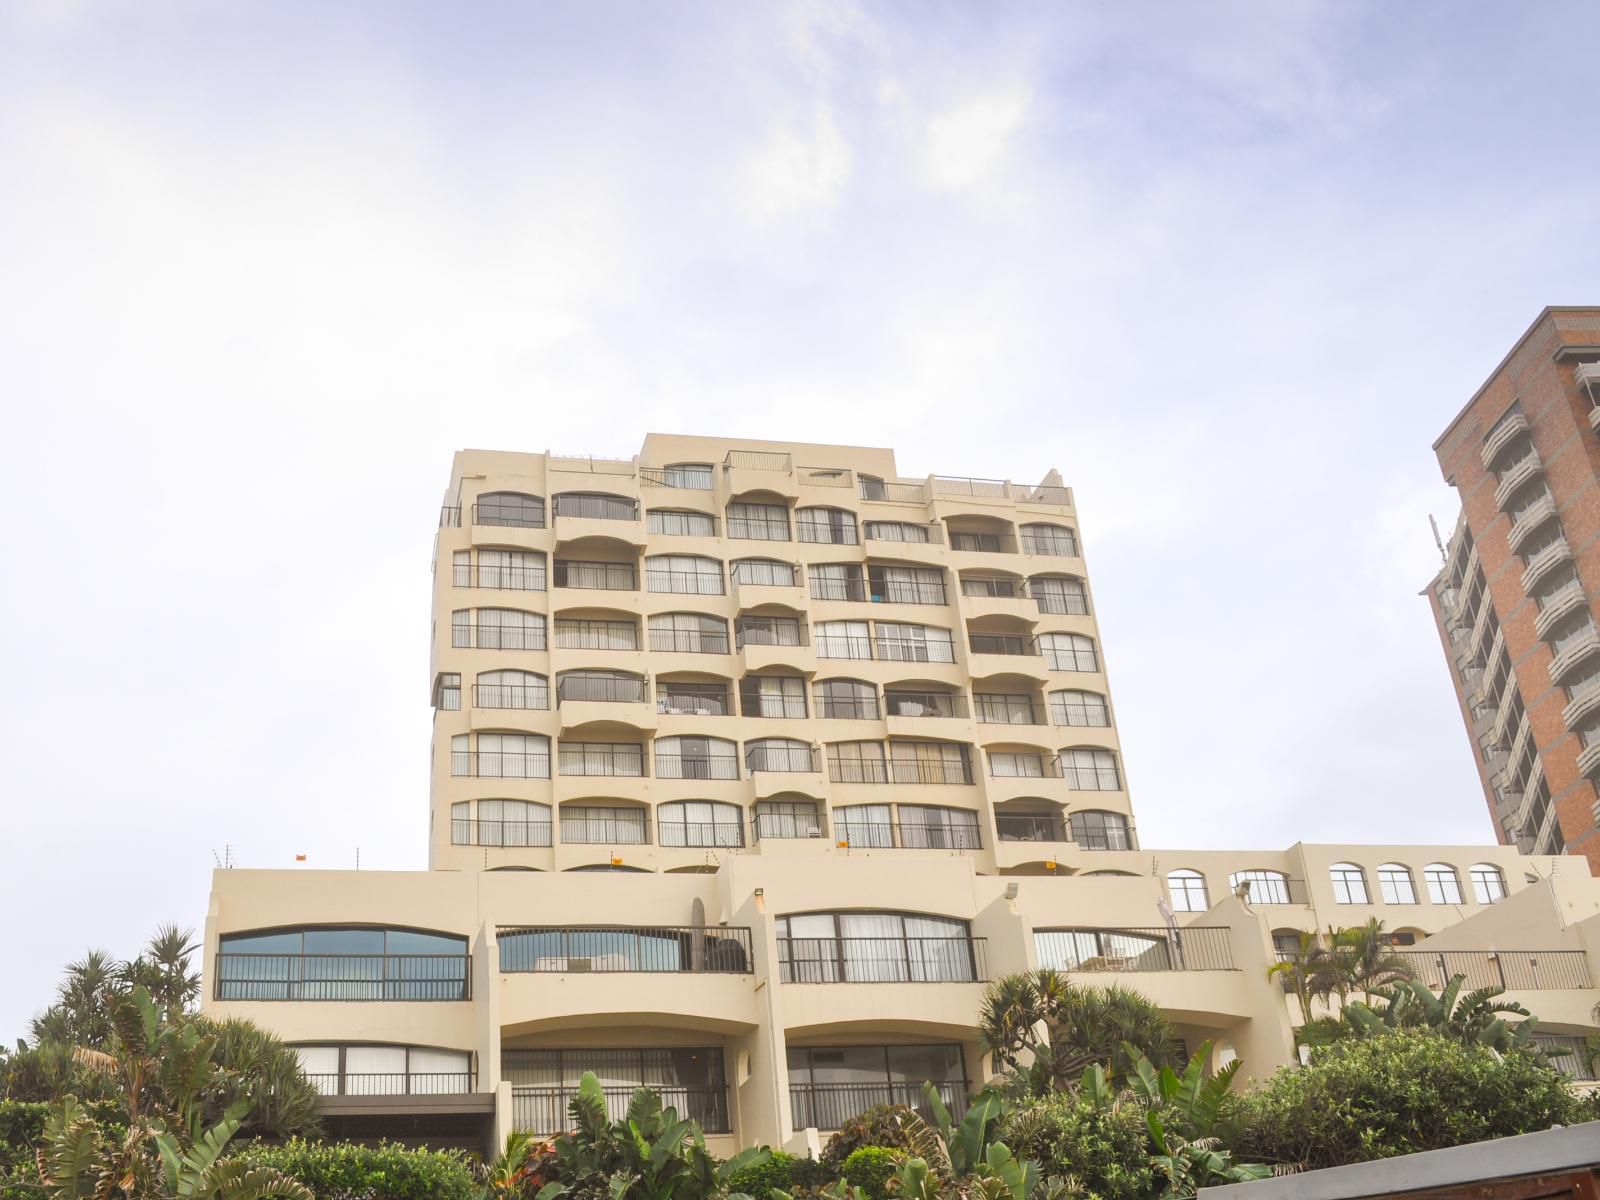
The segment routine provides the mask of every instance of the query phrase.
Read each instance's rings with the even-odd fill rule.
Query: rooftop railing
[[[639,517],[638,501],[624,497],[564,494],[557,494],[552,499],[552,508],[556,517],[630,521],[637,521]]]
[[[1009,495],[1007,482],[1003,480],[935,475],[930,478],[935,496],[956,497],[968,497],[1006,499]]]
[[[473,525],[503,527],[546,528],[545,512],[542,504],[535,505],[489,501],[479,501],[471,506],[470,520]]]
[[[926,498],[925,493],[925,484],[921,482],[881,480],[858,476],[858,496],[863,500],[903,503],[924,503]]]
[[[754,451],[746,450],[730,450],[725,457],[724,464],[725,468],[738,468],[787,472],[791,471],[791,456],[785,452]]]
[[[634,459],[620,459],[590,456],[554,455],[547,456],[547,469],[561,472],[613,475],[632,477],[635,473]]]

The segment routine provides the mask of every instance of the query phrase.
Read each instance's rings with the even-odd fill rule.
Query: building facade
[[[1462,507],[1439,574],[1427,588],[1498,839],[1531,852],[1581,854],[1600,865],[1596,782],[1600,771],[1600,480],[1600,309],[1546,309],[1433,446],[1445,478],[1457,491]]]
[[[719,1150],[760,1142],[806,1149],[870,1104],[918,1100],[928,1080],[956,1107],[989,1073],[974,1028],[986,980],[1035,966],[1056,966],[1082,981],[1125,981],[1158,1001],[1187,1041],[1260,1076],[1292,1061],[1296,1003],[1267,972],[1306,933],[1380,917],[1426,979],[1461,969],[1475,982],[1505,982],[1561,1038],[1587,1029],[1600,953],[1600,890],[1581,859],[1521,854],[1517,848],[1298,846],[1279,852],[1166,851],[1139,844],[1072,494],[1053,473],[1038,485],[949,477],[901,478],[889,450],[650,435],[638,457],[622,461],[474,451],[457,454],[438,529],[430,674],[434,724],[428,872],[217,871],[207,921],[207,1011],[253,1018],[298,1046],[336,1132],[493,1146],[511,1129],[556,1130],[580,1074],[595,1070],[619,1109],[642,1082],[700,1121]]]

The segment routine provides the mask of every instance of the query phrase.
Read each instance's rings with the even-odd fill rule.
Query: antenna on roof
[[[1433,536],[1440,554],[1442,562],[1448,562],[1448,556],[1436,521],[1431,512],[1428,517]]]

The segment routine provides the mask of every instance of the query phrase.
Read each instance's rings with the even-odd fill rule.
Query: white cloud
[[[927,169],[934,185],[947,190],[961,190],[982,183],[1001,164],[1015,137],[1024,125],[1030,102],[1026,88],[1015,85],[1007,89],[966,101],[931,118],[926,127]]]
[[[772,129],[761,146],[745,160],[742,172],[742,197],[747,211],[756,219],[765,221],[798,215],[813,215],[837,206],[851,173],[851,152],[828,103],[817,101],[805,126],[787,122]]]

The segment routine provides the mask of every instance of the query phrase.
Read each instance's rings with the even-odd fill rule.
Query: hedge
[[[887,1184],[905,1155],[904,1151],[896,1148],[865,1146],[854,1150],[842,1163],[842,1173],[847,1183],[852,1187],[860,1187],[869,1200],[888,1200]]]
[[[309,1187],[319,1200],[472,1200],[479,1193],[467,1158],[462,1152],[414,1149],[391,1143],[369,1146],[346,1143],[325,1143],[293,1139],[278,1145],[250,1143],[233,1155],[255,1164],[274,1167]]]

